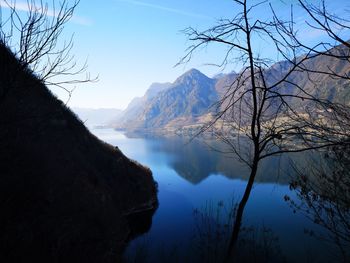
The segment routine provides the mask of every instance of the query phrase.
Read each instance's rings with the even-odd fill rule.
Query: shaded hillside
[[[144,100],[142,104],[135,100],[132,105],[135,112],[134,115],[124,113],[119,120],[115,122],[114,127],[128,130],[172,132],[185,127],[186,133],[191,133],[192,128],[195,132],[202,125],[211,120],[218,109],[215,107],[215,103],[223,98],[234,82],[239,74],[235,73],[217,75],[213,78],[209,78],[197,70],[193,69],[181,76],[169,87],[152,98]],[[315,97],[350,106],[350,84],[348,79],[334,78],[326,74],[320,74],[317,72],[334,72],[342,76],[345,76],[350,73],[350,65],[348,60],[335,58],[326,54],[318,56],[305,62],[303,66],[309,70],[309,72],[298,70],[289,75],[286,82],[279,85],[278,89],[281,94],[300,95],[301,90],[296,87],[302,87],[309,94]],[[264,70],[264,74],[268,85],[274,84],[284,77],[290,69],[291,65],[289,62],[281,61]],[[300,109],[305,108],[307,101],[295,100],[288,98],[290,104],[296,109]],[[348,56],[349,50],[342,46],[339,46],[327,52],[338,54],[341,52],[343,56]],[[230,97],[221,105],[221,109],[226,106]],[[268,110],[273,111],[273,106]]]
[[[99,140],[89,132],[73,113],[51,94],[45,86],[28,70],[20,64],[6,47],[0,45],[0,203],[1,212],[0,223],[2,228],[0,239],[0,262],[118,262],[124,246],[135,233],[128,215],[142,211],[153,211],[156,205],[156,186],[150,170],[125,157],[121,151]],[[148,228],[151,221],[151,212],[146,221],[142,221]]]

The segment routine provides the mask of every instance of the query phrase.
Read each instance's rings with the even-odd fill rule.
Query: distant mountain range
[[[122,112],[122,110],[110,108],[101,108],[97,109],[89,108],[85,108],[73,107],[72,110],[87,127],[101,126],[105,126],[110,124],[114,122],[118,119]]]
[[[227,90],[232,82],[237,78],[238,73],[219,74],[211,78],[205,75],[196,69],[191,69],[179,77],[172,83],[155,83],[148,89],[143,97],[132,100],[128,106],[113,123],[114,128],[130,131],[152,131],[169,132],[184,128],[198,127],[211,120],[218,108],[213,106],[223,95]],[[290,75],[289,80],[304,88],[308,92],[314,96],[349,105],[350,99],[350,82],[347,80],[335,79],[325,75],[309,73],[298,71]],[[345,60],[335,59],[329,56],[320,56],[308,61],[305,66],[311,70],[328,71],[332,71],[343,75],[350,73],[350,63]],[[265,75],[271,83],[275,81],[289,70],[290,64],[284,60],[273,65],[265,71]],[[283,90],[291,94],[295,94],[300,91],[293,85],[284,84]]]

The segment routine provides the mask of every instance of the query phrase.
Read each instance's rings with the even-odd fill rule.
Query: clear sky
[[[200,29],[205,29],[214,25],[219,18],[230,18],[237,12],[231,0],[109,0],[101,1],[81,0],[74,17],[65,28],[64,34],[69,38],[70,34],[74,33],[74,47],[72,51],[78,62],[82,63],[88,58],[88,70],[92,76],[99,75],[99,82],[80,85],[74,91],[69,105],[75,107],[106,108],[125,108],[132,98],[143,95],[146,89],[154,82],[171,82],[186,71],[194,67],[210,76],[221,72],[220,68],[204,65],[209,62],[218,62],[217,58],[222,57],[225,50],[220,48],[204,49],[200,52],[187,64],[173,67],[185,53],[185,49],[190,44],[181,30],[190,26]],[[329,2],[334,12],[343,12],[346,8],[350,9],[350,0],[334,0]],[[295,3],[295,0],[270,0],[279,12],[286,13],[291,3]],[[258,10],[256,14],[265,18],[270,14],[264,10]],[[67,100],[66,94],[55,90],[54,91],[63,101]],[[319,37],[309,31],[305,37],[314,38]],[[226,68],[226,72],[238,69],[233,65]],[[303,14],[296,14],[301,16],[299,20],[303,21]],[[17,0],[17,5],[21,4],[23,0]],[[315,4],[320,1],[312,0]]]
[[[216,68],[203,66],[205,51],[190,63],[182,66],[174,67],[179,60],[184,54],[188,43],[185,36],[181,31],[189,26],[205,28],[215,23],[216,19],[230,13],[229,8],[232,7],[230,1],[166,0],[115,0],[101,1],[81,0],[76,13],[78,17],[87,23],[71,23],[69,30],[75,31],[75,45],[78,58],[88,57],[89,72],[93,75],[99,74],[99,82],[78,87],[73,94],[70,105],[84,107],[108,107],[125,108],[132,98],[136,96],[142,96],[147,88],[154,82],[171,82],[190,68],[195,67],[207,74],[213,74],[220,70]]]

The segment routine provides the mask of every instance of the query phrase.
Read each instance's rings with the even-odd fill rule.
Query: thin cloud
[[[10,1],[0,0],[0,6],[1,8],[10,9],[15,9],[18,11],[28,12],[36,10],[40,12],[44,10],[42,9],[46,7],[36,6],[30,6],[30,2],[16,1]],[[92,21],[86,18],[74,15],[71,19],[73,23],[85,26],[89,26],[92,25]],[[48,8],[49,9],[45,10],[47,16],[52,17],[56,17],[57,13],[53,10]]]
[[[85,26],[89,26],[93,25],[93,21],[88,18],[83,17],[74,15],[73,16],[71,19],[72,22],[79,25]]]
[[[163,11],[180,15],[185,16],[197,18],[206,19],[211,19],[211,17],[205,15],[189,12],[178,9],[166,7],[164,6],[153,4],[148,3],[134,0],[118,0],[116,1],[123,2],[134,5],[146,7]]]

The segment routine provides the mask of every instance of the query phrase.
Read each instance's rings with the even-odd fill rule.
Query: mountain
[[[218,98],[215,93],[215,81],[209,78],[197,70],[192,69],[180,77],[166,90],[161,92],[155,97],[148,101],[147,106],[141,116],[135,122],[142,123],[142,127],[147,128],[169,126],[175,127],[190,123],[197,117],[207,113],[208,109]]]
[[[102,108],[97,109],[73,107],[72,110],[86,126],[90,127],[97,126],[105,126],[109,124],[115,120],[121,115],[122,111],[118,109]]]
[[[326,54],[317,57],[304,63],[304,68],[309,68],[313,71],[324,72],[333,72],[341,76],[349,76],[346,78],[335,78],[326,74],[322,74],[301,72],[296,73],[291,76],[292,80],[304,87],[305,90],[316,97],[326,99],[333,102],[340,103],[344,105],[350,106],[350,83],[349,79],[350,75],[350,64],[349,62],[350,52],[349,48],[342,45],[340,45],[326,52]],[[343,59],[336,58],[335,56],[343,57]]]
[[[130,124],[132,122],[142,114],[147,106],[147,103],[161,92],[167,89],[171,86],[171,83],[153,83],[147,90],[144,96],[142,97],[137,97],[132,100],[127,107],[120,115],[118,118],[116,118],[112,124],[113,127],[118,128],[123,128]]]
[[[195,122],[197,118],[207,113],[209,108],[218,98],[215,88],[216,80],[209,78],[196,69],[192,69],[179,77],[174,83],[166,85],[166,88],[160,91],[155,95],[151,97],[147,96],[149,91],[147,91],[141,102],[137,103],[133,102],[133,108],[129,107],[122,116],[119,122],[115,124],[115,128],[132,129],[138,130],[141,129],[151,129],[159,127],[179,127],[183,125]]]
[[[166,89],[156,92],[150,97],[146,95],[140,99],[134,100],[130,104],[128,108],[113,125],[115,128],[124,129],[128,131],[155,132],[167,133],[177,131],[184,128],[191,133],[197,131],[199,127],[212,119],[214,114],[219,109],[214,106],[216,102],[223,98],[240,73],[219,74],[211,78],[206,76],[196,69],[192,69],[179,77],[173,84],[168,84]],[[350,84],[349,79],[333,78],[326,74],[320,74],[316,72],[334,72],[344,76],[350,73],[350,64],[348,60],[335,58],[326,53],[323,55],[317,56],[305,62],[303,66],[311,71],[307,72],[298,70],[288,76],[288,81],[278,86],[279,92],[286,94],[300,94],[300,90],[298,86],[303,88],[306,92],[315,97],[350,106]],[[264,70],[264,75],[269,86],[283,77],[288,72],[292,65],[286,61],[281,61]],[[288,102],[296,109],[303,109],[309,102],[291,98],[287,98]],[[338,46],[326,52],[345,57],[349,51],[343,46]],[[271,106],[270,111],[275,109]],[[225,107],[225,102],[221,107]]]
[[[157,96],[160,92],[165,90],[169,88],[171,85],[172,84],[168,82],[166,83],[155,83],[151,84],[151,85],[146,92],[144,96],[144,99],[148,100],[153,98]]]
[[[63,103],[53,96],[44,84],[27,68],[19,63],[11,51],[1,44],[0,49],[0,206],[1,213],[0,262],[28,262],[120,262],[122,252],[129,240],[139,233],[147,230],[151,223],[152,214],[157,205],[157,189],[150,170],[129,159],[118,149],[101,141],[93,135],[89,131]],[[141,229],[139,222],[145,223]],[[141,215],[147,219],[138,219]]]

